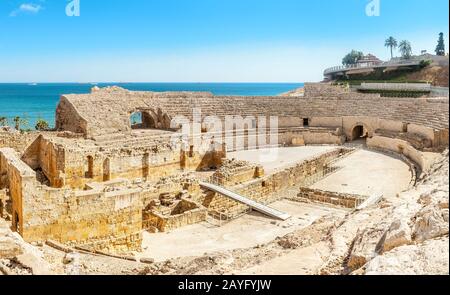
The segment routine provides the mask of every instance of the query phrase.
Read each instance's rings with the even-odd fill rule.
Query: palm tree
[[[21,120],[19,116],[15,116],[17,117],[14,117],[13,121],[15,124],[15,128],[18,132],[20,129],[20,120]]]
[[[397,48],[398,44],[396,39],[392,36],[387,39],[386,39],[385,43],[385,47],[391,48],[390,49],[391,55],[391,59],[393,59],[393,49],[396,48]]]
[[[21,126],[23,127],[28,126],[28,120],[20,117],[19,116],[15,116],[17,117],[14,117],[13,121],[15,124],[15,128],[17,131],[21,131]]]
[[[411,58],[412,52],[412,48],[410,42],[406,40],[404,40],[400,42],[398,48],[399,46],[400,53],[401,51],[402,57],[403,59],[407,59]]]

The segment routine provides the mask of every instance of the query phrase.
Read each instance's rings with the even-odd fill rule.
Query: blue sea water
[[[8,117],[9,125],[13,125],[13,118],[17,116],[24,118],[28,121],[29,128],[34,129],[35,123],[38,119],[44,119],[52,126],[54,126],[55,109],[62,94],[76,94],[89,93],[91,88],[95,85],[90,84],[66,83],[18,84],[20,83],[6,84],[0,84],[0,117]],[[158,92],[169,91],[209,91],[216,95],[245,95],[254,96],[277,95],[303,86],[303,83],[100,83],[96,85],[102,87],[116,85],[130,90],[141,91],[154,91]]]

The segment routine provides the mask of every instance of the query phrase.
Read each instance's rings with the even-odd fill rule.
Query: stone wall
[[[70,190],[51,188],[41,185],[36,179],[36,174],[29,166],[24,163],[12,149],[0,149],[0,174],[8,176],[1,179],[7,182],[0,185],[10,188],[9,192],[12,203],[13,219],[13,229],[21,234],[26,242],[44,241],[50,239],[67,244],[82,245],[95,245],[96,249],[135,250],[140,249],[140,234],[142,227],[142,202],[140,194],[141,190],[122,190],[109,192],[97,191],[74,192]]]
[[[39,132],[26,132],[22,133],[14,131],[9,132],[0,130],[0,148],[7,147],[12,148],[17,151],[22,152],[39,136]]]
[[[397,154],[405,156],[416,164],[420,171],[425,172],[429,171],[430,168],[433,163],[428,160],[426,156],[421,152],[415,148],[407,141],[401,139],[393,138],[386,137],[377,135],[367,140],[367,146],[370,148],[385,150],[393,152]]]
[[[23,235],[24,231],[24,209],[26,206],[26,199],[24,200],[23,196],[27,194],[27,190],[33,190],[34,188],[36,176],[35,172],[28,166],[20,160],[16,151],[10,148],[2,148],[0,151],[0,188],[7,188],[9,191],[10,198],[12,202],[12,225],[13,229]]]
[[[428,150],[428,151],[432,149],[432,143],[430,139],[422,135],[413,133],[398,132],[379,129],[375,131],[375,135],[377,136],[386,137],[394,139],[399,139],[405,141],[406,141],[410,144],[416,149],[421,151]]]
[[[4,214],[6,214],[6,205],[7,199],[6,190],[4,189],[0,189],[0,219],[3,218]]]
[[[255,179],[237,186],[230,187],[229,189],[246,197],[264,204],[269,204],[281,198],[278,192],[291,187],[297,186],[301,186],[307,178],[321,171],[326,168],[329,162],[349,152],[351,150],[339,148],[337,149],[294,165],[274,174],[267,176]],[[223,213],[232,212],[238,214],[246,210],[247,206],[218,194],[211,193],[205,200],[204,205],[210,210]]]
[[[296,198],[292,198],[291,200],[304,202],[323,203],[329,204],[335,206],[353,209],[357,207],[364,202],[367,197],[352,194],[348,194],[332,192],[313,189],[301,187],[298,195]]]
[[[436,129],[448,129],[448,99],[398,98],[383,98],[344,91],[328,85],[318,85],[322,90],[308,93],[308,86],[306,86],[306,97],[266,97],[216,96],[206,93],[170,93],[134,92],[118,88],[107,88],[98,90],[90,94],[80,95],[67,95],[62,98],[58,109],[65,115],[57,117],[57,126],[62,130],[71,130],[75,127],[65,121],[67,116],[81,117],[87,121],[87,127],[79,126],[89,138],[120,132],[131,132],[130,115],[137,110],[154,113],[161,114],[171,119],[179,115],[192,119],[194,107],[202,110],[202,117],[213,115],[221,119],[228,115],[254,116],[277,116],[283,118],[298,118],[333,117],[337,118],[350,117],[369,117],[415,124]],[[292,120],[287,120],[285,124],[293,126]],[[299,119],[293,123],[298,124]],[[278,127],[290,127],[282,125]]]
[[[245,161],[232,160],[226,159],[213,175],[212,177],[212,181],[222,186],[234,186],[242,183],[247,182],[255,178],[261,178],[264,174],[264,170],[262,166],[255,165]]]
[[[168,214],[164,214],[155,210],[144,212],[144,223],[143,225],[144,229],[148,229],[152,227],[157,228],[161,232],[165,232],[173,230],[184,226],[198,223],[206,220],[207,213],[207,209],[201,205],[188,200],[181,200],[177,205],[177,207],[184,206],[184,208],[177,208],[178,211],[173,211]]]

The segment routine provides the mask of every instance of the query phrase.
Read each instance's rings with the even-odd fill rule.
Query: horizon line
[[[162,84],[269,84],[267,83],[276,84],[301,84],[309,82],[287,81],[277,81],[271,82],[273,81],[245,81],[235,82],[229,81],[225,82],[217,81],[196,81],[194,82],[190,81],[176,82],[164,81],[166,82],[152,81],[139,82],[133,81],[103,81],[99,82],[95,81],[86,82],[64,81],[57,81],[59,82],[51,81],[46,81],[42,82],[34,81],[24,81],[4,82],[0,81],[0,84],[111,84],[115,83],[122,84],[147,84],[151,83],[157,84],[155,83]]]

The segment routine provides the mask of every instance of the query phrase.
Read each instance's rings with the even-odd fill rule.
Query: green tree
[[[13,121],[15,125],[15,129],[19,131],[20,129],[20,124],[21,118],[19,116],[15,116],[17,117],[14,117]]]
[[[357,61],[361,59],[364,55],[362,52],[354,50],[353,50],[343,58],[342,63],[342,64],[346,66],[354,65],[358,62]]]
[[[391,58],[392,60],[393,56],[393,51],[396,47],[397,49],[398,44],[397,40],[393,37],[392,36],[385,40],[385,47],[386,47],[390,48]]]
[[[441,32],[439,35],[438,44],[435,51],[437,56],[445,56],[445,47],[444,38],[444,34]]]
[[[35,128],[36,130],[41,131],[47,131],[49,130],[49,126],[48,122],[43,119],[39,118],[36,123]]]
[[[15,117],[14,117],[13,121],[15,125],[15,129],[18,131],[22,131],[21,127],[25,127],[29,124],[27,119],[22,118],[18,116],[17,116]]]
[[[412,55],[412,48],[410,42],[406,40],[404,40],[400,42],[398,47],[402,56],[403,59],[410,59]]]
[[[7,118],[5,117],[0,117],[0,126],[7,126],[8,122]]]

